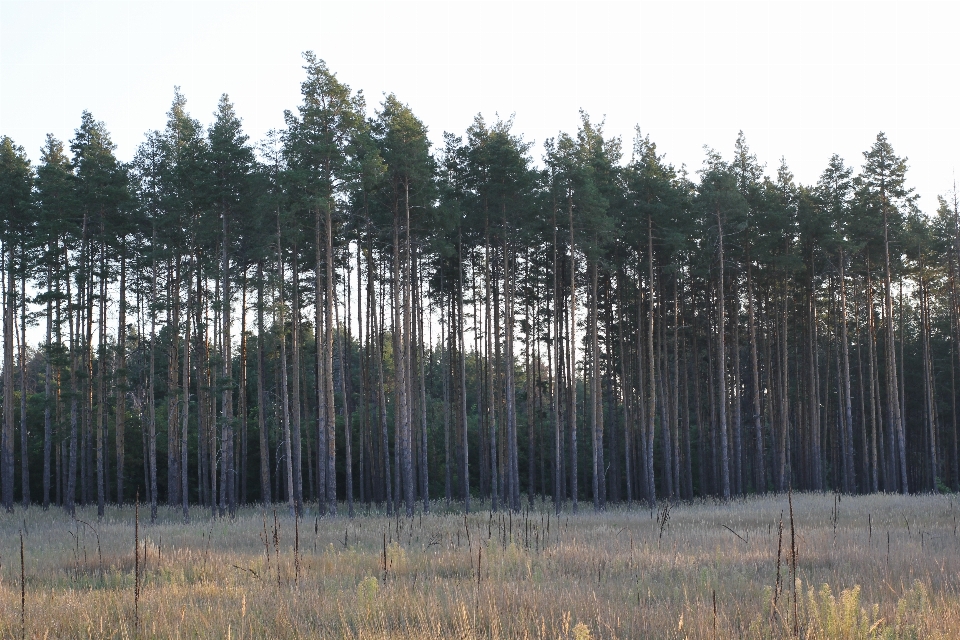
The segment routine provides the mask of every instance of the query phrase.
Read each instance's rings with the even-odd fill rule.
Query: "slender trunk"
[[[569,397],[570,450],[570,487],[573,512],[578,512],[578,479],[577,426],[577,391],[575,362],[576,356],[576,250],[574,234],[573,201],[571,192],[568,196],[568,211],[570,242],[570,292],[569,327],[567,336],[569,355],[567,359],[568,371]]]
[[[590,335],[591,367],[590,412],[592,439],[592,454],[593,472],[592,483],[594,510],[599,511],[603,506],[601,498],[601,485],[605,480],[601,477],[603,472],[602,456],[603,428],[599,418],[600,406],[600,379],[598,327],[598,269],[597,260],[595,259],[589,264],[590,278],[590,302],[589,317]]]
[[[659,305],[657,352],[655,358],[655,364],[657,372],[657,391],[659,395],[661,438],[661,449],[663,456],[662,476],[663,480],[663,495],[668,500],[674,499],[674,491],[672,461],[672,454],[673,444],[671,440],[670,424],[671,420],[671,405],[669,387],[667,343],[666,336],[667,314],[666,303]]]
[[[555,511],[558,516],[562,505],[562,488],[563,482],[561,472],[562,449],[561,442],[562,432],[560,410],[561,401],[560,370],[561,356],[560,327],[562,322],[561,303],[561,278],[559,270],[558,247],[558,227],[556,217],[556,208],[554,206],[553,227],[553,250],[552,263],[553,285],[553,303],[554,307],[552,344],[553,362],[550,368],[551,378],[551,392],[554,433],[554,480],[553,495]]]
[[[66,297],[68,304],[68,322],[70,362],[70,379],[71,383],[70,394],[70,436],[68,470],[64,504],[66,509],[71,515],[75,515],[75,507],[78,443],[77,402],[79,391],[77,383],[77,344],[73,318],[74,310],[71,293],[71,278],[66,276]],[[64,264],[69,265],[68,257],[64,248]],[[4,335],[10,335],[6,330]],[[3,406],[9,406],[6,401]],[[5,370],[10,370],[5,366]]]
[[[747,288],[748,322],[751,364],[751,378],[754,434],[755,442],[755,488],[758,493],[766,493],[763,429],[762,424],[762,407],[760,399],[760,383],[756,324],[754,306],[754,297],[752,273],[752,263],[748,254],[747,261]]]
[[[717,303],[718,323],[717,327],[718,345],[717,353],[718,399],[718,415],[719,419],[721,495],[723,499],[730,499],[731,492],[729,450],[727,428],[727,410],[726,356],[725,335],[725,280],[723,238],[723,231],[721,213],[718,207],[716,213],[718,228],[719,272],[717,283]]]
[[[857,346],[857,375],[859,402],[859,416],[861,439],[861,448],[863,485],[859,490],[864,493],[877,490],[870,485],[871,465],[869,452],[870,446],[870,438],[867,431],[866,400],[867,395],[864,380],[862,345],[864,338],[861,324],[860,301],[858,297],[854,296],[855,333]]]
[[[107,427],[106,402],[106,307],[106,262],[104,247],[101,248],[99,287],[98,351],[97,387],[98,387],[96,430],[96,450],[97,502],[98,519],[102,519],[105,511],[106,494],[105,471],[104,465],[105,459],[105,440]],[[24,487],[24,506],[29,502],[29,476],[24,462],[23,473]],[[25,396],[26,389],[22,389],[22,402],[23,413],[22,430],[24,434],[22,441],[26,445]],[[27,449],[24,445],[21,452],[26,453]],[[103,227],[101,223],[101,238],[103,234]],[[24,461],[28,456],[22,455]],[[23,365],[21,359],[21,371]]]
[[[459,371],[459,396],[460,402],[458,408],[459,426],[462,442],[462,449],[460,458],[461,480],[461,487],[464,504],[464,511],[470,513],[470,495],[468,453],[468,424],[466,390],[465,335],[465,326],[463,304],[464,285],[463,280],[463,263],[462,230],[458,228],[458,301],[456,306],[458,311],[457,325],[457,332]]]
[[[185,523],[189,522],[188,461],[188,434],[190,398],[190,375],[191,329],[192,293],[191,278],[188,267],[187,282],[187,294],[183,348],[182,387],[182,405],[180,436],[180,492],[183,517]]]
[[[358,458],[360,483],[359,487],[360,493],[359,500],[369,505],[372,500],[372,475],[371,460],[372,440],[370,430],[370,416],[369,351],[364,340],[364,323],[368,321],[363,312],[363,303],[364,291],[362,279],[362,241],[361,232],[358,227],[356,240],[357,304],[357,323],[358,335],[356,340],[360,370],[360,404],[358,408],[360,424],[360,452]],[[368,310],[367,316],[371,315]]]
[[[94,274],[92,240],[88,239],[85,243],[86,264],[84,311],[84,400],[83,405],[84,459],[82,495],[84,506],[92,499],[93,487],[91,483],[95,480],[94,439],[99,433],[99,429],[94,433],[93,399],[94,394],[93,353],[94,282]]]
[[[126,358],[126,255],[126,246],[122,245],[120,256],[120,273],[118,311],[116,390],[116,406],[115,429],[116,455],[116,493],[118,505],[124,505],[125,451],[125,430],[127,381]]]
[[[933,493],[938,492],[938,461],[936,441],[936,423],[935,414],[934,383],[930,339],[929,302],[927,284],[924,277],[924,264],[922,247],[920,247],[919,269],[921,332],[923,351],[926,425],[928,442],[927,443],[929,456],[930,488]]]
[[[671,423],[671,436],[673,456],[672,464],[673,476],[673,498],[679,498],[681,493],[680,474],[680,449],[681,451],[679,416],[680,409],[679,362],[680,358],[679,337],[680,314],[679,309],[679,284],[676,270],[673,275],[673,329],[672,334],[673,350],[673,356],[671,361],[672,369],[670,377]]]
[[[337,476],[336,455],[337,451],[336,428],[336,420],[333,389],[333,333],[335,329],[333,322],[333,305],[337,303],[333,288],[334,283],[333,264],[333,202],[328,202],[326,208],[324,240],[326,240],[326,290],[324,296],[324,388],[324,398],[327,415],[326,454],[327,510],[332,516],[337,514]]]
[[[21,479],[22,505],[24,509],[28,508],[31,502],[30,493],[29,470],[28,462],[29,456],[27,421],[27,398],[28,392],[26,380],[26,275],[24,271],[20,280],[21,287],[20,298],[20,324],[18,336],[18,351],[20,379],[20,423]],[[21,253],[21,260],[25,262],[25,256]]]
[[[294,518],[298,516],[293,474],[293,451],[291,439],[290,410],[290,403],[288,387],[288,366],[286,340],[286,324],[284,304],[284,289],[285,285],[284,264],[281,248],[281,241],[280,222],[278,216],[277,237],[277,254],[279,277],[278,281],[279,309],[280,375],[281,381],[282,415],[286,480],[286,493],[290,517]]]
[[[491,511],[497,512],[499,492],[498,485],[497,445],[497,414],[494,393],[494,372],[498,363],[496,358],[490,363],[490,356],[493,351],[493,342],[500,338],[493,335],[494,329],[492,325],[492,293],[493,289],[490,254],[489,229],[488,226],[485,230],[484,257],[484,281],[485,285],[484,304],[484,313],[486,340],[486,372],[485,379],[486,397],[485,408],[486,418],[489,430],[488,440],[490,483]]]
[[[429,488],[427,442],[427,401],[425,371],[425,349],[423,307],[422,302],[424,298],[422,288],[421,271],[422,267],[419,263],[418,256],[414,255],[414,277],[416,297],[415,309],[417,317],[417,345],[419,374],[418,381],[419,386],[420,422],[419,466],[420,492],[424,512],[429,512]]]
[[[514,355],[514,274],[515,266],[511,248],[506,240],[506,218],[504,218],[504,255],[503,259],[504,279],[504,360],[504,387],[506,408],[508,481],[510,506],[513,511],[520,511],[517,423],[516,408],[516,393],[514,375],[515,368]]]
[[[167,504],[171,506],[178,505],[180,484],[179,425],[178,411],[180,398],[179,381],[179,343],[180,321],[180,277],[181,263],[179,255],[172,262],[168,261],[167,268],[167,326],[169,333],[167,383]]]
[[[193,324],[195,328],[194,347],[195,362],[194,367],[197,384],[197,483],[199,495],[199,504],[206,508],[211,501],[211,478],[209,468],[213,459],[207,450],[210,446],[209,425],[207,406],[207,398],[210,393],[207,364],[209,355],[206,342],[207,324],[204,319],[206,299],[203,287],[202,259],[198,252],[195,268],[196,283],[190,285],[194,293]]]
[[[681,350],[683,362],[681,366],[682,376],[681,380],[683,397],[682,403],[683,409],[683,446],[684,454],[683,475],[684,499],[690,500],[694,497],[691,446],[691,418],[689,388],[689,363],[687,353],[687,342],[685,338],[681,343]]]
[[[156,357],[156,308],[158,293],[157,281],[158,277],[156,256],[152,262],[152,296],[149,302],[150,312],[150,340],[148,405],[148,439],[149,485],[151,516],[151,523],[156,522],[157,512],[157,480],[156,465],[157,461],[156,440],[156,414],[155,399]],[[154,229],[153,238],[153,246],[156,246],[156,233]]]
[[[324,394],[326,415],[326,493],[327,511],[335,516],[337,511],[336,474],[335,401],[333,378],[333,343],[334,336],[333,307],[336,303],[334,288],[334,265],[332,217],[333,202],[328,202],[325,208],[325,263],[326,269],[324,317],[324,382],[325,390]]]
[[[349,516],[354,517],[353,484],[353,476],[352,435],[349,380],[350,374],[347,363],[348,353],[345,349],[344,345],[347,339],[345,335],[349,324],[349,316],[348,314],[346,323],[342,326],[338,316],[334,318],[339,328],[338,353],[339,369],[344,416],[345,473],[346,479],[345,490]],[[349,315],[350,304],[348,294],[346,309]],[[346,277],[344,287],[348,286],[350,277]]]
[[[818,316],[813,278],[811,277],[808,293],[808,310],[809,340],[807,346],[808,368],[808,400],[809,450],[811,481],[810,487],[815,491],[821,491],[823,478],[822,461],[822,451],[820,433],[821,427],[820,412],[819,365],[819,335],[817,321]],[[814,259],[811,255],[811,266]]]
[[[324,273],[323,252],[324,219],[319,207],[315,211],[315,271],[314,276],[315,312],[316,383],[317,407],[317,434],[318,438],[317,475],[318,507],[321,514],[326,512],[326,490],[328,466],[327,461],[328,414],[326,409],[328,402],[325,381],[326,377],[324,328],[325,324],[324,303],[325,290],[323,284]]]
[[[223,474],[220,511],[222,516],[225,509],[232,518],[236,514],[234,443],[233,388],[232,369],[232,330],[230,262],[228,250],[230,242],[228,221],[230,212],[223,210],[222,215],[221,270],[221,340],[222,344],[221,383],[222,387],[221,408],[221,438]],[[294,338],[294,348],[296,351],[296,338]],[[185,503],[187,496],[182,496]]]
[[[899,485],[902,493],[908,493],[908,484],[906,464],[906,448],[903,418],[901,411],[900,397],[893,316],[893,298],[891,288],[891,266],[888,217],[888,207],[885,194],[881,194],[883,201],[884,249],[885,264],[884,279],[884,298],[885,306],[887,375],[888,385],[887,392],[889,412],[889,416],[896,441],[895,449],[899,467],[900,480]]]
[[[866,288],[868,328],[868,355],[870,411],[871,449],[871,483],[873,491],[879,491],[879,466],[881,461],[885,464],[886,460],[882,450],[882,435],[878,434],[878,428],[882,422],[879,418],[880,413],[877,390],[878,385],[876,369],[876,345],[874,315],[873,291],[870,273],[871,269],[869,253],[866,260]],[[887,490],[888,476],[885,470],[884,477],[884,486]],[[881,450],[878,458],[878,439],[880,439],[880,446]]]
[[[48,297],[46,307],[46,330],[44,408],[43,497],[43,509],[48,510],[50,503],[51,462],[52,442],[52,410],[54,399],[52,393],[52,380],[53,376],[52,363],[52,351],[53,347],[52,338],[53,312],[52,300]],[[49,262],[46,271],[48,296],[52,295],[52,268]],[[55,259],[56,255],[55,248],[48,256]]]
[[[245,267],[242,276],[240,317],[241,321],[240,338],[240,354],[238,392],[240,427],[241,431],[240,440],[239,503],[247,504],[247,491],[248,435],[247,373],[247,361],[248,339],[246,322],[247,318],[247,287],[248,273]],[[185,375],[184,386],[188,388],[188,380]],[[189,344],[188,340],[185,344]]]
[[[377,371],[377,393],[380,439],[381,444],[378,464],[383,485],[383,496],[387,504],[387,514],[393,513],[394,507],[391,472],[386,396],[385,390],[386,384],[383,362],[383,322],[376,310],[383,312],[383,305],[374,304],[375,291],[372,277],[368,277],[368,290],[373,304],[367,305],[373,310],[372,317],[374,325],[371,337],[374,345],[374,354]],[[372,253],[370,252],[368,273],[375,273],[375,264]]]
[[[451,416],[451,382],[453,378],[452,347],[453,328],[449,325],[452,321],[452,314],[448,310],[452,305],[453,295],[447,299],[443,297],[445,293],[442,272],[441,274],[441,315],[440,322],[441,336],[440,340],[441,348],[441,361],[440,366],[442,374],[443,412],[444,446],[444,487],[445,507],[449,511],[452,495],[452,466],[450,442]]]
[[[257,411],[260,459],[260,476],[261,500],[265,505],[272,503],[270,477],[270,454],[268,443],[265,417],[266,405],[266,395],[264,381],[265,365],[264,341],[266,334],[266,329],[264,321],[264,284],[263,259],[257,263],[257,324],[258,328],[257,347]]]
[[[626,283],[622,273],[618,273],[618,284],[617,291],[621,298],[617,306],[618,316],[618,343],[621,369],[622,411],[624,442],[624,469],[628,505],[633,503],[633,490],[632,437],[631,404],[630,399],[632,395],[630,379],[628,373],[628,364],[629,360],[624,338],[624,326],[626,319],[623,311],[624,307],[622,295]]]
[[[293,285],[292,294],[291,325],[291,370],[292,374],[291,425],[292,468],[294,483],[294,501],[298,514],[302,512],[303,504],[302,442],[301,387],[301,366],[300,291],[299,258],[297,246],[295,242],[292,247],[292,281]]]
[[[845,271],[845,255],[841,247],[840,256],[840,281],[841,295],[840,304],[843,369],[843,379],[845,423],[845,436],[844,465],[845,469],[844,480],[845,492],[852,493],[856,491],[856,484],[854,466],[853,426],[849,346],[847,318],[846,284]]]
[[[14,254],[12,242],[7,244],[6,251],[6,294],[4,298],[4,388],[2,440],[0,444],[0,462],[2,462],[2,494],[4,508],[9,512],[13,513],[14,475],[14,354],[14,311],[15,307],[14,268]]]
[[[528,474],[527,482],[528,488],[528,500],[529,508],[533,510],[535,490],[534,480],[535,476],[535,439],[534,435],[535,421],[535,383],[534,368],[538,373],[540,369],[539,358],[535,360],[532,352],[534,340],[538,330],[538,316],[531,313],[531,303],[525,304],[525,318],[532,318],[532,327],[525,332],[525,344],[526,402],[528,444],[527,448]],[[527,260],[527,281],[531,281],[531,262],[529,254]],[[536,291],[540,282],[535,282],[533,287]]]
[[[788,336],[789,286],[786,280],[784,282],[782,320],[780,334],[780,374],[779,389],[780,419],[779,456],[778,467],[780,471],[780,481],[778,489],[782,493],[792,486],[792,471],[789,467],[787,457],[789,425],[789,363]]]
[[[211,518],[217,518],[219,501],[218,476],[223,480],[223,463],[221,446],[218,442],[219,437],[217,403],[217,382],[220,374],[214,370],[215,357],[211,357],[211,348],[217,348],[217,339],[219,332],[219,323],[217,319],[217,306],[219,298],[219,276],[215,280],[214,291],[212,297],[207,286],[198,292],[202,302],[201,321],[204,327],[203,334],[199,339],[202,351],[202,360],[201,373],[205,389],[203,407],[204,422],[206,426],[205,435],[206,440],[205,449],[207,455],[206,468],[208,472],[208,502]],[[209,279],[204,275],[201,282],[206,283]],[[214,319],[209,316],[213,305]]]

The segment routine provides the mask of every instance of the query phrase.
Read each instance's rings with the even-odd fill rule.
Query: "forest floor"
[[[317,517],[315,504],[295,523],[283,505],[243,509],[234,520],[214,518],[194,508],[189,525],[175,512],[161,508],[155,525],[141,504],[138,553],[134,553],[135,507],[111,508],[98,523],[95,508],[78,510],[76,521],[55,508],[45,512],[36,507],[0,515],[0,637],[61,638],[69,637],[340,638],[778,638],[960,638],[960,540],[957,525],[960,503],[954,496],[926,496],[805,494],[792,496],[793,520],[787,494],[731,501],[663,504],[658,508],[610,508],[599,514],[582,502],[579,514],[564,512],[559,518],[542,502],[520,513],[448,512],[441,501],[431,505],[431,513],[397,518],[358,511],[357,517]],[[21,532],[25,581],[21,591]]]

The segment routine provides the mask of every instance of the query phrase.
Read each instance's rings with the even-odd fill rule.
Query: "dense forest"
[[[147,501],[155,518],[158,504],[225,515],[249,503],[284,503],[292,513],[313,502],[323,514],[375,505],[391,513],[448,506],[519,510],[539,497],[563,508],[714,496],[720,499],[767,491],[922,492],[958,489],[957,374],[960,363],[960,209],[956,195],[941,199],[934,215],[921,213],[906,180],[906,163],[881,132],[864,153],[859,171],[834,155],[815,185],[798,185],[784,160],[771,176],[739,135],[729,160],[710,148],[696,173],[669,165],[639,128],[630,150],[582,112],[579,131],[549,139],[539,160],[509,120],[475,118],[463,136],[445,133],[443,149],[431,149],[426,126],[393,94],[372,110],[314,55],[307,52],[301,106],[285,113],[285,127],[253,145],[225,94],[209,127],[192,118],[178,89],[163,131],[149,131],[130,164],[119,161],[105,125],[85,111],[69,145],[48,135],[38,166],[7,136],[0,141],[0,208],[3,286],[2,429],[0,471],[3,504],[84,505]]]

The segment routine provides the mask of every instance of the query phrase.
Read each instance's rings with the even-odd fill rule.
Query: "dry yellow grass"
[[[799,635],[805,638],[960,638],[960,541],[957,530],[958,503],[950,496],[892,496],[842,497],[827,494],[793,496],[798,559],[796,584],[791,582],[788,496],[782,495],[718,504],[707,502],[674,504],[666,510],[610,508],[606,513],[547,515],[549,505],[528,514],[444,513],[441,505],[413,519],[369,515],[318,519],[311,509],[299,523],[299,554],[295,554],[295,525],[279,506],[275,544],[273,507],[244,509],[235,520],[214,519],[194,509],[190,525],[163,509],[158,524],[140,523],[143,575],[137,628],[134,598],[134,508],[111,509],[100,523],[92,510],[77,512],[80,523],[55,510],[30,509],[0,516],[0,637],[21,637],[19,531],[24,532],[25,584],[25,632],[27,637],[298,638],[775,638]],[[777,593],[778,522],[783,512],[781,592]]]

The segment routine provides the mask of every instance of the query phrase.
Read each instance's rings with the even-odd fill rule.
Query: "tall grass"
[[[354,518],[321,518],[308,507],[301,522],[273,515],[273,507],[242,509],[236,519],[197,520],[184,525],[178,512],[161,510],[156,524],[136,527],[134,507],[110,509],[99,523],[93,510],[78,510],[76,521],[59,511],[21,510],[0,516],[0,637],[21,636],[21,588],[26,637],[399,638],[866,638],[960,638],[960,544],[955,521],[960,509],[951,496],[847,496],[793,495],[794,533],[787,541],[781,519],[790,506],[786,495],[729,502],[674,503],[667,510],[612,508],[602,514],[549,515],[550,505],[520,514],[443,513],[443,503],[432,504],[430,513],[407,518],[372,513]],[[23,530],[23,580],[20,573],[18,533]]]

